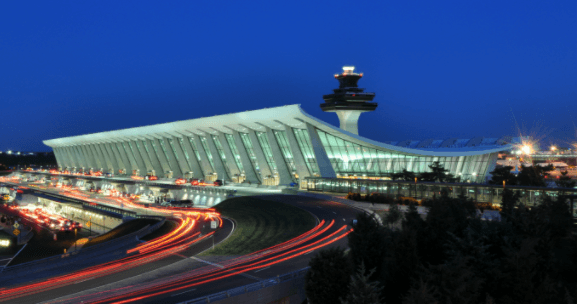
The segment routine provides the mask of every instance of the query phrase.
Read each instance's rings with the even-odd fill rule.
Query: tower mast
[[[358,120],[361,113],[373,111],[377,108],[377,103],[370,102],[375,98],[375,93],[365,92],[363,88],[358,88],[357,83],[359,79],[363,77],[362,73],[359,74],[354,72],[355,66],[344,66],[342,74],[335,74],[334,76],[339,82],[339,88],[333,90],[333,94],[322,96],[325,102],[320,105],[321,109],[326,112],[336,112],[340,122],[340,128],[351,133],[358,135]]]

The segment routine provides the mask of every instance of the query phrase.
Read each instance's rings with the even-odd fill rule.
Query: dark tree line
[[[42,167],[51,166],[56,166],[57,164],[56,159],[53,152],[49,152],[45,153],[38,153],[34,155],[9,155],[5,153],[0,154],[0,171],[5,170],[18,166],[23,167],[27,167],[32,165],[33,167],[44,166]]]
[[[405,303],[409,304],[426,303],[497,303],[501,304],[528,303],[574,303],[577,298],[577,237],[571,234],[573,224],[569,207],[563,198],[553,199],[547,197],[537,206],[530,208],[518,204],[518,196],[509,190],[505,190],[501,223],[482,221],[476,217],[474,202],[463,197],[453,198],[442,196],[435,199],[425,220],[418,214],[414,205],[404,216],[401,229],[394,229],[387,225],[379,225],[375,219],[365,214],[359,215],[354,230],[349,236],[349,252],[336,248],[323,251],[312,259],[306,281],[306,289],[309,303]]]
[[[431,172],[424,172],[419,174],[409,171],[405,169],[401,172],[393,174],[391,178],[395,180],[414,181],[416,177],[416,179],[421,181],[432,182],[449,182],[447,183],[459,182],[460,178],[456,177],[441,165],[439,161],[434,161],[431,165],[427,166],[431,169]]]
[[[504,181],[506,185],[518,185],[527,186],[546,187],[547,185],[545,179],[547,173],[554,170],[553,164],[546,166],[522,166],[520,172],[516,175],[512,173],[513,166],[505,166],[496,168],[494,171],[490,172],[492,174],[492,178],[487,182],[490,184],[503,184]],[[567,171],[564,171],[556,182],[556,185],[561,188],[572,188],[576,186],[576,181],[572,180]]]

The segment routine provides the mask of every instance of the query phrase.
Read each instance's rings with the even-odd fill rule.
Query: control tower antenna
[[[358,135],[358,120],[361,113],[373,111],[377,108],[377,103],[370,102],[375,98],[375,93],[365,92],[363,88],[358,88],[357,83],[359,79],[363,77],[363,73],[354,73],[355,66],[344,66],[342,74],[335,74],[334,77],[338,80],[340,84],[338,89],[333,89],[334,93],[322,96],[325,102],[320,105],[321,109],[326,112],[336,112],[340,121],[340,128],[351,133]]]

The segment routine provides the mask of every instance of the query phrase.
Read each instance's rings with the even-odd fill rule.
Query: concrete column
[[[285,161],[280,147],[273,132],[273,130],[268,127],[265,127],[268,141],[272,151],[274,161],[277,167],[278,172],[279,176],[279,185],[288,185],[294,181],[294,180],[287,163]]]
[[[136,169],[140,170],[140,175],[144,175],[148,172],[146,172],[146,167],[143,166],[143,164],[138,162],[137,159],[137,155],[138,151],[134,151],[134,147],[130,144],[130,140],[124,140],[121,144],[121,145],[124,149],[132,165],[133,170]]]
[[[218,179],[223,180],[230,181],[232,180],[225,168],[226,164],[223,163],[215,144],[212,138],[211,134],[207,134],[206,139],[209,148],[213,157],[213,161],[218,177]]]
[[[63,163],[59,154],[59,152],[58,152],[56,147],[51,147],[55,156],[57,162],[57,166],[59,167],[62,166]]]
[[[358,121],[361,113],[365,112],[367,111],[353,110],[344,110],[342,111],[336,111],[336,113],[339,118],[340,124],[340,128],[344,130],[348,131],[356,135],[358,135]]]
[[[77,168],[78,169],[82,167],[82,162],[81,158],[76,151],[75,152],[74,146],[69,146],[68,149],[72,156]]]
[[[252,183],[260,183],[258,175],[254,168],[247,151],[242,140],[238,131],[233,131],[233,138],[240,155],[242,164],[245,170],[246,179]]]
[[[311,175],[306,164],[306,161],[299,146],[293,131],[291,127],[285,124],[285,131],[294,160],[296,169],[300,180],[302,180],[306,177],[312,176]]]
[[[115,173],[116,174],[120,173],[119,172],[118,170],[123,169],[127,170],[127,173],[130,174],[127,167],[124,163],[118,151],[114,146],[114,143],[105,143],[105,145],[108,151],[115,157],[117,165],[118,165],[118,169]]]
[[[152,146],[151,142],[147,139],[143,139],[142,142],[148,154],[154,169],[157,175],[164,176],[164,170]]]
[[[73,158],[68,149],[68,147],[62,147],[62,149],[66,156],[68,160],[68,167],[72,167],[76,166],[76,165]]]
[[[96,168],[96,162],[93,156],[87,147],[86,144],[84,144],[80,146],[81,149],[89,160],[90,167],[88,169],[92,168]]]
[[[99,143],[95,145],[96,149],[100,154],[104,160],[104,162],[106,165],[106,167],[102,169],[105,169],[107,173],[108,171],[109,170],[114,168],[111,161],[110,156],[109,158],[103,147],[102,143]],[[105,173],[104,171],[103,173]]]
[[[190,143],[190,138],[185,136],[184,135],[182,144],[184,148],[189,156],[189,159],[190,165],[192,169],[194,178],[204,178],[204,174],[200,164],[192,147]]]
[[[254,130],[249,130],[248,134],[251,140],[252,146],[253,144],[253,150],[257,159],[262,177],[263,179],[267,176],[271,175],[272,177],[273,173],[267,162],[263,151],[259,141],[258,140],[256,133]]]
[[[54,147],[53,150],[57,159],[58,166],[63,168],[68,166],[68,161],[61,148],[59,147]]]
[[[111,163],[113,167],[113,173],[119,172],[117,171],[122,168],[119,166],[118,161],[115,154],[113,154],[108,145],[108,143],[102,143],[101,145],[102,149],[106,154],[110,160]]]
[[[177,172],[173,170],[172,169],[160,143],[160,140],[155,138],[154,140],[150,140],[156,145],[157,150],[155,151],[162,167],[163,169],[160,176],[163,178],[166,171],[173,171],[174,175]]]
[[[227,160],[225,165],[227,165],[232,175],[236,174],[240,175],[241,173],[235,161],[235,158],[229,145],[224,133],[220,132],[218,132],[218,139],[222,147],[225,154]]]
[[[164,143],[164,148],[165,146],[166,153],[168,156],[168,162],[173,172],[173,177],[177,178],[179,177],[183,177],[183,172],[179,164],[179,159],[178,161],[177,156],[173,150],[168,139],[164,137],[158,141]]]
[[[90,155],[86,153],[87,152],[83,149],[83,145],[78,145],[75,147],[79,154],[81,154],[83,163],[82,167],[83,167],[86,169],[88,169],[92,167],[92,163],[91,160]]]
[[[190,137],[192,137],[196,145],[197,151],[199,152],[201,160],[201,165],[203,169],[205,176],[214,172],[217,172],[212,167],[209,161],[208,155],[206,153],[198,135],[194,134]]]
[[[110,144],[111,148],[116,151],[116,152],[119,156],[121,158],[126,170],[127,175],[132,175],[132,170],[136,169],[137,167],[132,164],[120,142],[113,142],[111,143]]]
[[[83,167],[84,167],[84,161],[82,155],[77,151],[76,146],[70,146],[71,153],[72,153],[76,160],[78,166],[76,167],[79,169]]]
[[[184,177],[184,174],[192,170],[189,165],[185,155],[179,142],[179,138],[172,136],[171,138],[174,149],[176,151],[177,161],[181,170],[182,174],[181,176]]]
[[[69,159],[70,167],[78,167],[77,163],[71,151],[70,152],[70,147],[63,147],[64,150]]]
[[[130,143],[132,146],[132,148],[137,150],[136,161],[139,163],[143,163],[145,168],[147,172],[154,169],[151,162],[150,163],[150,159],[146,153],[146,151],[142,145],[137,141],[135,140],[131,140]]]
[[[97,153],[96,149],[94,144],[90,144],[86,146],[89,148],[97,163],[97,167],[95,167],[95,170],[98,170],[105,167],[105,164],[101,157],[99,153]]]
[[[315,157],[319,168],[319,172],[321,176],[327,178],[336,178],[336,174],[331,164],[327,154],[318,135],[315,128],[310,124],[306,122],[307,129]]]

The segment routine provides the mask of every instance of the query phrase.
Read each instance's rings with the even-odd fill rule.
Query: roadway
[[[323,247],[334,246],[347,247],[346,233],[350,230],[348,226],[360,211],[345,205],[323,200],[300,196],[280,195],[267,195],[260,198],[280,201],[307,210],[319,219],[320,223],[315,234],[307,235],[279,247],[253,255],[239,257],[235,260],[216,261],[214,256],[201,260],[194,256],[211,247],[213,242],[208,238],[181,251],[172,253],[162,258],[125,270],[104,276],[84,277],[80,280],[33,294],[26,292],[17,299],[18,303],[69,303],[101,301],[103,303],[137,299],[138,303],[175,303],[260,281],[278,275],[304,268],[317,250]],[[216,244],[225,239],[233,229],[233,223],[225,218],[222,229],[214,234]],[[202,229],[199,224],[195,229]]]
[[[251,255],[181,272],[176,278],[168,276],[156,277],[152,280],[143,280],[143,278],[131,278],[69,295],[65,297],[55,298],[43,303],[73,303],[81,301],[99,303],[112,303],[122,301],[134,301],[140,303],[176,303],[204,296],[237,287],[257,282],[306,267],[316,251],[333,246],[347,247],[346,233],[351,227],[343,229],[343,225],[350,224],[359,211],[353,208],[333,202],[299,196],[279,195],[259,196],[258,197],[287,203],[309,211],[325,224],[319,226],[317,235],[304,239],[295,241],[295,245],[288,244],[285,248],[270,249],[271,253],[262,252],[256,256]],[[329,242],[338,238],[335,242],[325,245]]]

